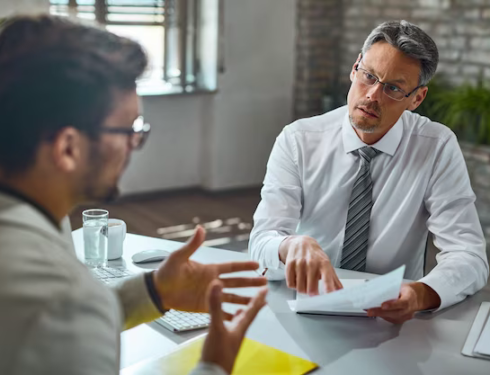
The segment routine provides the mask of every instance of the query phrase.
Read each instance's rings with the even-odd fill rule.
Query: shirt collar
[[[402,115],[391,129],[376,143],[370,146],[388,155],[393,156],[395,153],[401,141],[403,133],[403,124]],[[342,126],[342,135],[345,152],[348,153],[370,145],[366,145],[358,136],[351,124],[348,113],[347,113],[344,118]]]

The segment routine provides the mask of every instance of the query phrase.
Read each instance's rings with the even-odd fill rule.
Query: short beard
[[[84,180],[85,180],[86,184],[83,190],[84,201],[85,200],[92,203],[110,203],[117,199],[120,195],[119,187],[116,185],[104,188],[97,186],[97,182],[98,182],[102,173],[102,165],[104,165],[104,161],[97,144],[92,144],[89,160],[90,164],[94,166],[93,169],[88,172]]]
[[[350,117],[349,115],[349,119],[352,126],[356,129],[365,133],[375,133],[379,126],[379,124],[369,125],[371,126],[365,126],[357,124],[356,123],[351,115]]]

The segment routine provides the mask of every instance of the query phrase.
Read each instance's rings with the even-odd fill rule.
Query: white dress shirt
[[[371,216],[366,272],[384,274],[406,264],[405,278],[423,282],[435,290],[441,298],[441,308],[457,303],[482,288],[486,283],[489,271],[484,238],[474,203],[475,199],[463,157],[454,133],[447,127],[406,110],[397,122],[381,140],[371,146],[383,153],[370,162],[373,185],[373,204]],[[286,127],[278,137],[271,153],[262,191],[262,199],[254,215],[254,226],[250,241],[251,258],[259,261],[270,279],[284,279],[284,265],[278,257],[279,244],[288,236],[298,234],[307,235],[316,239],[335,267],[340,266],[346,221],[351,192],[361,164],[356,150],[366,146],[357,135],[348,118],[348,110],[346,106],[320,116],[297,121]],[[423,276],[428,230],[434,235],[434,243],[440,251],[437,257],[437,265],[427,276]]]

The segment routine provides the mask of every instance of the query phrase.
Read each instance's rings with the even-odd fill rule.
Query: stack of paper
[[[397,269],[385,275],[370,280],[366,282],[355,280],[340,280],[345,285],[342,290],[329,293],[325,293],[312,297],[298,294],[296,301],[288,301],[290,309],[298,313],[310,313],[334,315],[366,315],[365,309],[380,307],[382,303],[389,300],[398,299],[405,269],[404,265]]]
[[[481,333],[475,346],[474,351],[475,352],[483,356],[488,356],[489,360],[490,358],[490,313],[489,313],[486,320],[485,325]]]
[[[476,316],[469,333],[462,351],[462,354],[468,356],[486,359],[490,359],[490,302],[482,302],[479,310]]]

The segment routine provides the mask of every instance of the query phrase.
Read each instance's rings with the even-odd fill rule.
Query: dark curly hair
[[[147,57],[139,44],[128,39],[120,37],[99,28],[83,25],[65,18],[42,15],[38,16],[16,16],[0,24],[0,167],[5,174],[15,174],[25,171],[33,164],[38,147],[42,141],[49,141],[63,128],[69,126],[75,127],[93,139],[97,139],[99,129],[113,108],[116,92],[134,90],[136,86],[135,80],[144,72],[147,65]]]

